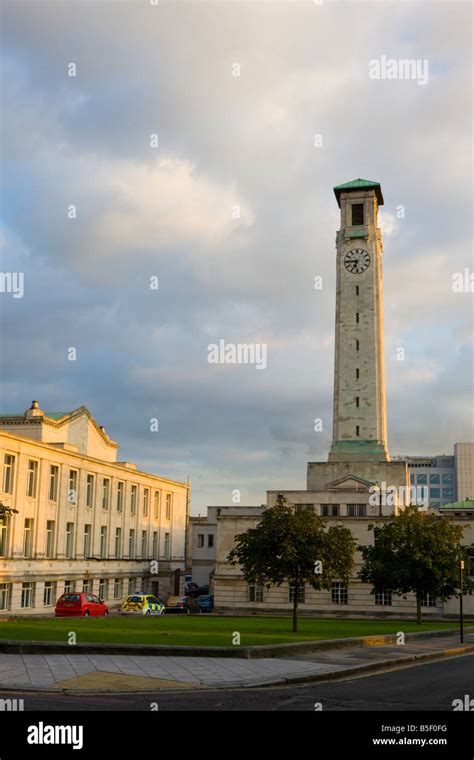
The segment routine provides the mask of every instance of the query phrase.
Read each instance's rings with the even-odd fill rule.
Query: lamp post
[[[459,607],[460,633],[460,643],[464,642],[463,617],[463,580],[464,560],[461,559],[459,563],[459,578],[460,584]]]

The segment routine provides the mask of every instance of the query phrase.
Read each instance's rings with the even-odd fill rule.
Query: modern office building
[[[135,464],[116,460],[118,446],[97,423],[84,406],[67,413],[44,413],[36,401],[24,414],[0,415],[0,502],[17,511],[0,520],[0,610],[2,614],[53,613],[56,600],[64,591],[92,592],[112,605],[118,605],[127,593],[142,590],[160,594],[182,593],[184,579],[185,535],[189,497],[189,485],[139,470]]]
[[[474,497],[474,443],[468,442],[461,442],[454,445],[454,451],[452,455],[420,456],[408,456],[392,457],[393,460],[406,462],[409,468],[411,485],[426,488],[430,507],[437,508],[444,505]]]

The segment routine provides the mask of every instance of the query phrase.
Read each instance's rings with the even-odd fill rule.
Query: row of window
[[[13,494],[15,471],[15,455],[5,454],[2,485],[4,494]],[[27,470],[26,496],[30,498],[36,498],[37,494],[39,465],[39,460],[29,460]],[[49,471],[48,496],[49,501],[58,502],[60,479],[59,466],[50,464]],[[85,506],[91,509],[94,505],[96,498],[97,476],[89,472],[86,477]],[[78,501],[78,486],[79,470],[70,469],[68,477],[68,503],[74,506]],[[103,476],[100,502],[103,509],[109,509],[111,502],[111,479]],[[117,485],[116,498],[116,508],[118,512],[122,512],[125,504],[125,493],[126,485],[125,481],[119,481]],[[138,484],[132,484],[130,490],[130,514],[136,514],[138,498]],[[150,488],[143,488],[142,516],[148,516],[150,507]],[[160,491],[155,490],[153,494],[153,504],[154,518],[159,518],[160,498]],[[165,514],[166,519],[171,519],[172,493],[166,493]]]
[[[350,517],[365,517],[367,514],[367,509],[366,504],[346,504],[347,509],[346,514]],[[326,517],[340,516],[340,504],[334,504],[324,505],[321,505],[321,516]],[[314,511],[316,505],[310,504],[294,504],[295,510],[297,512],[308,510]]]
[[[109,598],[109,581],[106,579],[99,579],[99,593],[98,595],[101,600],[107,600],[108,598],[121,599],[123,595],[123,578],[115,578],[113,582],[113,594]],[[21,594],[20,607],[25,609],[40,606],[36,597],[36,582],[22,583]],[[64,583],[64,593],[71,593],[77,590],[78,592],[87,594],[91,597],[90,602],[92,599],[92,579],[83,579],[76,590],[76,583],[72,580],[66,580]],[[57,583],[53,581],[44,582],[42,605],[46,607],[55,605],[57,598]],[[9,610],[11,607],[12,593],[12,583],[0,583],[0,610]],[[128,583],[127,594],[134,593],[137,589],[141,590],[141,585],[139,579],[135,578],[129,578]]]
[[[348,605],[348,586],[341,582],[333,582],[331,590],[331,602],[340,605]],[[264,602],[264,587],[257,585],[250,585],[248,588],[248,600],[251,602]],[[375,592],[375,605],[380,606],[392,606],[392,591]],[[436,599],[433,595],[427,594],[423,599],[422,606],[427,607],[437,607]],[[305,603],[306,590],[304,585],[298,588],[298,603]],[[288,588],[288,602],[293,603],[295,599],[295,587],[290,585]]]
[[[159,536],[158,531],[153,531],[151,546],[149,548],[149,537],[147,529],[141,531],[141,558],[159,558]],[[34,520],[27,517],[24,522],[22,555],[26,558],[33,558],[33,538]],[[53,559],[56,555],[56,521],[48,520],[46,524],[46,536],[45,557]],[[0,557],[6,557],[8,552],[9,538],[9,518],[0,518]],[[75,526],[74,522],[67,522],[66,527],[66,536],[65,555],[67,559],[75,559],[74,541],[75,537]],[[91,555],[92,531],[92,524],[87,522],[84,526],[83,541],[83,556],[88,559]],[[107,526],[100,526],[99,554],[101,559],[108,559],[108,533]],[[115,530],[114,545],[114,559],[122,559],[123,543],[122,528],[118,526]],[[128,558],[134,559],[136,551],[136,530],[130,528],[128,538]],[[164,532],[164,559],[170,559],[170,532]],[[151,548],[151,556],[148,556],[148,549]]]
[[[202,549],[205,545],[205,534],[197,534],[197,547]],[[214,547],[214,534],[208,534],[207,537],[207,547],[210,548]]]
[[[453,473],[430,473],[429,475],[426,473],[416,473],[416,484],[428,484],[438,485],[440,484],[449,486],[454,484],[454,477]],[[410,481],[412,485],[415,484],[415,474],[411,473],[410,476]]]

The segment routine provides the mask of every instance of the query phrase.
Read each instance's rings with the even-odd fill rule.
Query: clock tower
[[[328,462],[369,461],[390,462],[387,446],[383,337],[382,283],[382,245],[381,232],[378,226],[378,207],[384,204],[380,183],[358,179],[333,188],[341,213],[340,227],[336,238],[337,258],[334,394],[333,423],[333,439]]]

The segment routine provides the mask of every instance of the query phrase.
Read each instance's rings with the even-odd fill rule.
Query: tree
[[[298,592],[308,582],[315,589],[330,589],[334,579],[348,583],[354,563],[355,541],[350,530],[341,526],[329,527],[326,522],[309,510],[298,512],[287,506],[285,497],[279,493],[275,506],[265,510],[261,521],[256,527],[236,536],[235,545],[227,558],[232,565],[239,565],[247,582],[262,585],[280,585],[286,581],[293,587],[293,631],[297,632]]]
[[[469,567],[468,547],[460,546],[464,528],[451,523],[447,517],[440,517],[435,514],[421,511],[416,506],[411,506],[392,516],[384,525],[369,525],[368,529],[374,531],[374,544],[369,546],[359,546],[364,564],[358,575],[362,581],[373,585],[372,593],[388,591],[404,596],[411,592],[416,593],[417,623],[421,624],[421,609],[424,596],[430,594],[445,600],[457,594],[459,583],[459,561],[464,558]],[[465,591],[471,592],[473,585],[468,577],[464,586]]]
[[[14,513],[18,513],[18,510],[3,504],[4,503],[0,502],[0,520],[1,520],[8,517],[12,514]]]

